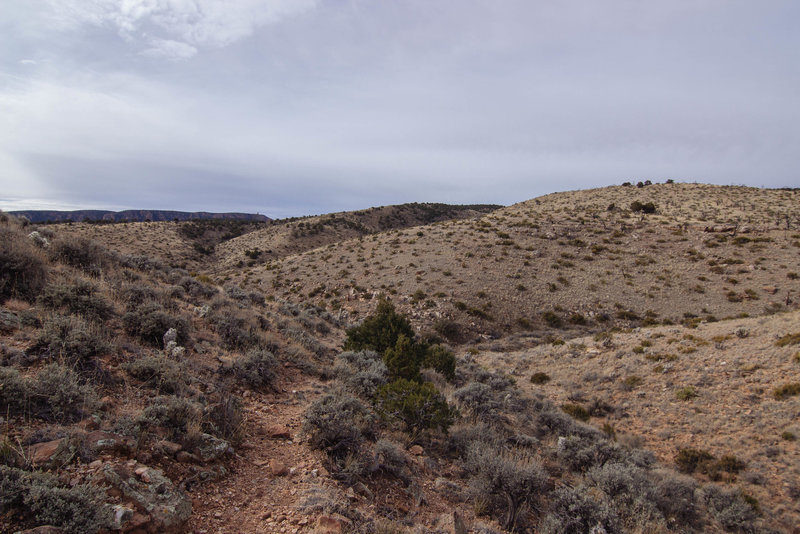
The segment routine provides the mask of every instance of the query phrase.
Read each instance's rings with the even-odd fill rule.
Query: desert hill
[[[657,184],[640,188],[619,186],[589,191],[552,194],[492,212],[479,219],[452,221],[343,241],[337,248],[323,247],[241,270],[230,270],[220,273],[250,287],[274,292],[278,297],[361,313],[369,309],[373,295],[388,294],[423,327],[446,329],[458,340],[503,336],[512,333],[549,336],[563,330],[599,330],[620,326],[712,320],[781,310],[800,296],[800,281],[797,277],[800,249],[800,191],[680,184]],[[654,205],[654,214],[630,209],[634,205]]]
[[[211,221],[37,225],[0,213],[0,534],[49,523],[68,533],[107,529],[126,532],[551,532],[794,532],[800,523],[797,414],[800,407],[800,191],[668,183],[555,193],[506,207],[411,204],[281,221]]]

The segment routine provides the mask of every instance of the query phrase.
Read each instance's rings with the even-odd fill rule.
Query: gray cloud
[[[9,201],[31,199],[129,207],[258,211],[272,215],[293,215],[407,201],[488,202],[511,203],[556,190],[604,185],[634,179],[672,179],[771,186],[800,185],[798,175],[800,38],[790,22],[800,17],[800,6],[786,0],[756,6],[746,1],[641,2],[637,1],[535,3],[519,1],[456,0],[396,2],[162,0],[10,2],[10,23],[0,23],[0,187]]]

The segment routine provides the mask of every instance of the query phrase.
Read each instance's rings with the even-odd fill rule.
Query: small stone
[[[270,463],[270,471],[273,476],[285,476],[289,474],[289,468],[284,464],[273,459]]]
[[[91,462],[88,466],[91,469],[98,469],[102,466],[104,462],[101,460],[96,460]]]
[[[423,455],[424,449],[419,445],[414,445],[409,448],[409,452],[414,455],[419,456]]]
[[[274,439],[291,439],[291,433],[289,429],[284,426],[274,425],[267,428],[266,431],[267,436]]]
[[[344,532],[352,525],[350,520],[339,515],[323,515],[318,518],[317,525],[316,534],[340,534]]]
[[[214,518],[219,519],[223,518],[222,517],[222,513],[218,511],[214,513]]]

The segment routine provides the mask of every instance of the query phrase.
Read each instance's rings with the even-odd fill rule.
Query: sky
[[[793,0],[203,0],[0,0],[0,209],[162,209],[253,212],[281,218],[408,202],[487,203],[510,204],[548,193],[650,179],[776,187],[800,187],[800,2]]]

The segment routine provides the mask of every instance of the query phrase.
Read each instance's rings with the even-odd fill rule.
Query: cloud
[[[256,29],[308,11],[316,5],[316,0],[95,0],[49,0],[52,11],[50,20],[62,29],[76,29],[84,25],[112,28],[129,43],[142,48],[145,55],[176,59],[186,59],[195,55],[198,48],[221,48],[252,35]]]

